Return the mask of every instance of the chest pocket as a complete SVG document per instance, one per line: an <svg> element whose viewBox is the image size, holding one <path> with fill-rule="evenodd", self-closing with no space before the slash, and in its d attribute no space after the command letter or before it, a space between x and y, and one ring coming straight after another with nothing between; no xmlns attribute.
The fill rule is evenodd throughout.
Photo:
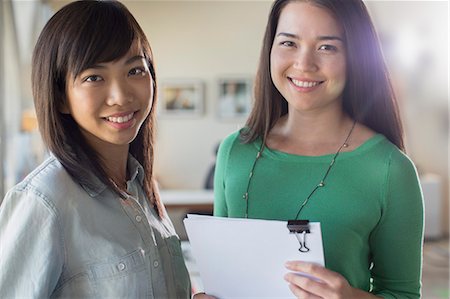
<svg viewBox="0 0 450 299"><path fill-rule="evenodd" d="M164 239L165 248L161 248L160 254L163 256L164 268L167 269L166 274L166 280L169 291L170 297L177 298L191 298L191 287L189 275L184 260L181 248L180 239L176 236L172 236Z"/></svg>
<svg viewBox="0 0 450 299"><path fill-rule="evenodd" d="M145 262L143 252L139 249L121 257L113 258L107 262L93 265L90 266L90 268L97 298L147 298L149 293L148 286L149 277L145 267Z"/></svg>

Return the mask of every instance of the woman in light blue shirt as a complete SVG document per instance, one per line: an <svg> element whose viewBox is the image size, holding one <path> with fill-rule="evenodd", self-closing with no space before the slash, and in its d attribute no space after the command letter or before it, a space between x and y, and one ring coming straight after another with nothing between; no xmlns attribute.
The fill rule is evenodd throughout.
<svg viewBox="0 0 450 299"><path fill-rule="evenodd" d="M177 236L158 195L153 175L155 113L157 88L152 52L146 36L130 12L119 2L82 1L68 4L53 16L42 31L33 54L32 85L37 117L42 137L51 154L49 158L20 183L7 193L0 208L0 293L2 298L56 298L61 297L80 298L189 298L191 294L190 283Z"/></svg>

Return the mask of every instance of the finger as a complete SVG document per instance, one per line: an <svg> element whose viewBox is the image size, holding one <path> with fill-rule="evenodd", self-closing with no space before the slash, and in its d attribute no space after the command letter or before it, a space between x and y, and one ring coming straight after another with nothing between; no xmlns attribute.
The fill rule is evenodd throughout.
<svg viewBox="0 0 450 299"><path fill-rule="evenodd" d="M287 269L308 274L325 282L335 281L334 280L335 276L338 275L337 273L329 270L325 268L324 267L314 263L303 262L299 261L290 261L285 264L285 265Z"/></svg>
<svg viewBox="0 0 450 299"><path fill-rule="evenodd" d="M319 297L328 298L327 296L329 296L331 292L331 291L328 285L322 282L319 282L307 277L305 277L295 273L287 273L285 276L285 280L294 285L307 292L315 295Z"/></svg>
<svg viewBox="0 0 450 299"><path fill-rule="evenodd" d="M319 285L312 283L313 282L324 284L326 285L320 288L316 294L321 296L327 298L332 294L337 292L340 293L345 293L349 291L350 286L347 280L340 274L336 272L327 269L316 264L297 261L293 262L289 262L286 264L287 268L296 271L304 273L313 276L308 280L312 281L306 283L311 283L313 288ZM302 277L298 273L297 276Z"/></svg>
<svg viewBox="0 0 450 299"><path fill-rule="evenodd" d="M195 294L193 298L196 299L217 299L216 297L209 295L208 295L204 293L198 293L196 294Z"/></svg>
<svg viewBox="0 0 450 299"><path fill-rule="evenodd" d="M296 298L307 299L322 299L322 297L319 297L304 290L293 284L289 284L289 287L291 291L295 296Z"/></svg>

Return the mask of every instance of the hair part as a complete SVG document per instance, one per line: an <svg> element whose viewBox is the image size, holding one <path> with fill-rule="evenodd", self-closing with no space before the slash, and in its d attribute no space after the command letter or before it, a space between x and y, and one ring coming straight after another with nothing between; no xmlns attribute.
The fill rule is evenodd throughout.
<svg viewBox="0 0 450 299"><path fill-rule="evenodd" d="M350 117L383 135L400 149L404 151L403 130L396 99L386 66L377 34L366 7L361 0L276 0L273 4L269 15L263 40L258 69L256 74L254 90L254 103L245 127L241 132L241 141L247 144L261 137L265 141L270 131L281 117L288 113L288 106L287 102L275 86L271 78L270 61L272 47L281 13L284 8L291 2L300 1L306 2L328 10L332 13L343 28L346 47L347 66L346 83L343 93L343 109Z"/></svg>
<svg viewBox="0 0 450 299"><path fill-rule="evenodd" d="M32 88L39 128L44 142L48 148L64 167L76 182L91 188L95 187L90 179L93 175L122 198L122 193L107 174L105 166L102 162L99 155L88 143L82 134L78 125L70 114L61 114L60 110L67 102L66 94L67 78L75 78L84 70L96 64L118 60L126 54L134 42L137 42L145 56L153 81L153 103L150 113L144 121L135 139L131 142L129 151L144 168L143 188L151 204L156 207L161 218L163 209L155 184L153 174L157 89L153 56L150 45L143 31L135 19L125 6L117 1L76 1L65 6L48 21L41 33L34 49L32 61Z"/></svg>

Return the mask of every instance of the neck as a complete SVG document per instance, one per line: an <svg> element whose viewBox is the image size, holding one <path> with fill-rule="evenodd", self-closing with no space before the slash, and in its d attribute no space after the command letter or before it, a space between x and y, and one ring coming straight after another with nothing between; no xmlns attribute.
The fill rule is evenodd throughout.
<svg viewBox="0 0 450 299"><path fill-rule="evenodd" d="M113 180L116 185L120 188L126 187L127 174L127 170L128 148L125 152L123 149L117 149L111 148L108 152L101 155L102 161L105 166L108 176Z"/></svg>
<svg viewBox="0 0 450 299"><path fill-rule="evenodd" d="M353 120L342 111L337 114L335 110L334 113L322 113L321 115L290 113L280 119L270 133L266 145L270 148L290 153L302 155L321 155L334 153L343 142L352 126Z"/></svg>
<svg viewBox="0 0 450 299"><path fill-rule="evenodd" d="M348 115L347 115L342 111L339 113L324 113L321 115L290 113L281 119L280 120L280 125L281 134L290 139L299 139L312 142L317 141L339 139L343 132L349 130L347 129L352 122L352 121Z"/></svg>

